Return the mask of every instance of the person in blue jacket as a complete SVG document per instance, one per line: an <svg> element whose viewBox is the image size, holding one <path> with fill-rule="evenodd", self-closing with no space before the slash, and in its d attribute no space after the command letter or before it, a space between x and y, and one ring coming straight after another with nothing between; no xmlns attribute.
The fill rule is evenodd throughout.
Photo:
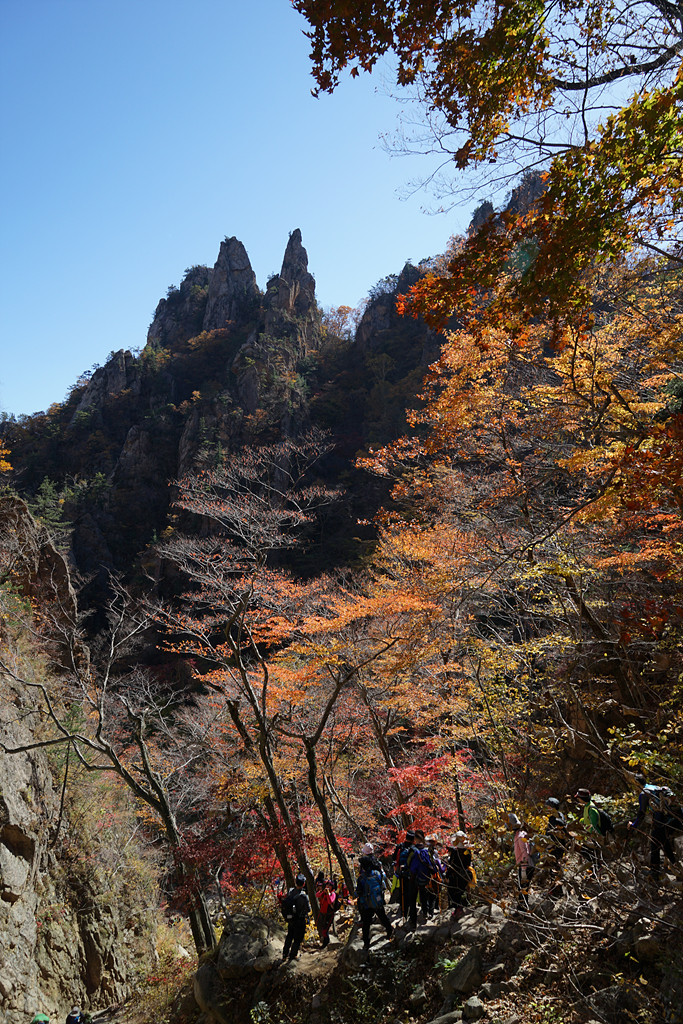
<svg viewBox="0 0 683 1024"><path fill-rule="evenodd" d="M648 785L644 776L640 774L634 777L641 788L638 801L638 812L635 819L628 826L630 830L637 830L650 811L652 815L652 824L650 836L650 874L654 882L659 882L661 875L661 857L662 851L672 864L677 864L677 856L671 837L671 827L675 820L669 805L669 800L673 798L673 792L666 786Z"/></svg>
<svg viewBox="0 0 683 1024"><path fill-rule="evenodd" d="M384 927L388 939L393 937L393 928L386 914L384 907L384 901L383 892L386 879L382 877L383 873L374 869L373 860L370 856L363 855L359 860L360 872L356 887L356 897L361 923L364 949L369 949L370 943L370 929L372 920L375 914Z"/></svg>

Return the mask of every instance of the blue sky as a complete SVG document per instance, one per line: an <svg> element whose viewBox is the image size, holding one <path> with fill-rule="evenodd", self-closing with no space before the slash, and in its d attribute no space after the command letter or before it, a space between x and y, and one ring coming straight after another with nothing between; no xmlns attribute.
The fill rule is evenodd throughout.
<svg viewBox="0 0 683 1024"><path fill-rule="evenodd" d="M305 21L281 0L4 0L0 6L0 174L2 179L0 221L0 411L29 414L61 400L81 372L104 360L112 349L142 347L156 303L193 263L214 263L222 237L235 235L245 243L260 285L280 266L289 231L300 226L322 304L356 304L380 277L400 270L406 259L418 260L443 250L450 235L466 227L472 206L436 217L421 212L429 196L400 200L398 190L410 178L428 171L427 157L390 158L377 137L395 126L398 108L374 75L345 81L332 97L312 98Z"/></svg>

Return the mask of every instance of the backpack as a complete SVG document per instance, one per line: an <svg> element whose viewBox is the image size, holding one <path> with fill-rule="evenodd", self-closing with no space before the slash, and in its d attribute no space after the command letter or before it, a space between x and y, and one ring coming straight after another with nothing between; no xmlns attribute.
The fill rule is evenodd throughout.
<svg viewBox="0 0 683 1024"><path fill-rule="evenodd" d="M413 856L409 858L409 863L410 873L418 880L418 884L426 884L433 873L434 867L429 852L426 848L415 848L413 851Z"/></svg>
<svg viewBox="0 0 683 1024"><path fill-rule="evenodd" d="M600 834L603 836L610 832L614 832L614 825L609 814L600 808L595 808L598 810L599 818L599 824L598 829Z"/></svg>
<svg viewBox="0 0 683 1024"><path fill-rule="evenodd" d="M669 787L646 784L643 789L649 799L649 803L650 807L653 812L669 812L671 802L674 795L672 791Z"/></svg>
<svg viewBox="0 0 683 1024"><path fill-rule="evenodd" d="M363 890L360 899L366 908L375 910L383 906L382 881L379 873L373 870L368 874L362 876L363 882Z"/></svg>
<svg viewBox="0 0 683 1024"><path fill-rule="evenodd" d="M415 849L413 845L404 845L399 854L398 861L398 875L402 878L407 878L409 875L408 863L411 852Z"/></svg>
<svg viewBox="0 0 683 1024"><path fill-rule="evenodd" d="M302 891L297 889L291 889L281 901L280 905L284 920L289 923L298 919L300 916L296 903Z"/></svg>

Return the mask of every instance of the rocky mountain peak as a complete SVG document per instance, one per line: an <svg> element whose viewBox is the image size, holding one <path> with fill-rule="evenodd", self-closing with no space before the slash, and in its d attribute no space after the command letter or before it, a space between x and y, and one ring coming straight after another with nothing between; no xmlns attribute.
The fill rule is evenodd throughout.
<svg viewBox="0 0 683 1024"><path fill-rule="evenodd" d="M159 300L152 323L148 331L147 342L151 347L173 349L201 331L207 305L207 297L213 272L206 266L199 265L188 269L179 288L170 287L166 298Z"/></svg>
<svg viewBox="0 0 683 1024"><path fill-rule="evenodd" d="M315 303L315 280L308 270L308 258L306 249L302 245L301 231L297 228L291 233L285 252L279 277L269 280L268 298L272 307L297 315L305 315Z"/></svg>
<svg viewBox="0 0 683 1024"><path fill-rule="evenodd" d="M248 255L242 242L233 236L224 240L221 244L218 258L211 274L202 326L202 330L207 331L226 327L229 322L243 321L249 319L259 307L260 293Z"/></svg>

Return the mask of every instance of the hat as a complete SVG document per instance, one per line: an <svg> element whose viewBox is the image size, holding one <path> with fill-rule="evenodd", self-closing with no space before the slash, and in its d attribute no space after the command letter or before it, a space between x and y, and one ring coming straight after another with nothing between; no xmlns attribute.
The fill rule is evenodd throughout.
<svg viewBox="0 0 683 1024"><path fill-rule="evenodd" d="M584 802L590 801L591 795L590 790L585 788L581 788L576 791L575 797Z"/></svg>
<svg viewBox="0 0 683 1024"><path fill-rule="evenodd" d="M411 830L406 832L406 841L415 839L415 832Z"/></svg>
<svg viewBox="0 0 683 1024"><path fill-rule="evenodd" d="M434 834L429 834L431 835L426 836L426 841L429 842L435 842L435 843L439 841L439 839L438 835Z"/></svg>
<svg viewBox="0 0 683 1024"><path fill-rule="evenodd" d="M518 829L522 827L522 823L516 814L512 813L508 813L508 823L512 829Z"/></svg>
<svg viewBox="0 0 683 1024"><path fill-rule="evenodd" d="M425 839L425 835L423 830L417 829L415 831L415 836L423 840Z"/></svg>
<svg viewBox="0 0 683 1024"><path fill-rule="evenodd" d="M301 888L305 886L306 882L305 876L302 874L298 874L295 881L296 887Z"/></svg>
<svg viewBox="0 0 683 1024"><path fill-rule="evenodd" d="M372 844L366 843L361 850L361 855L367 856L371 856L374 852L374 848Z"/></svg>
<svg viewBox="0 0 683 1024"><path fill-rule="evenodd" d="M559 810L560 804L558 799L553 797L550 797L544 802L551 807L556 810Z"/></svg>

